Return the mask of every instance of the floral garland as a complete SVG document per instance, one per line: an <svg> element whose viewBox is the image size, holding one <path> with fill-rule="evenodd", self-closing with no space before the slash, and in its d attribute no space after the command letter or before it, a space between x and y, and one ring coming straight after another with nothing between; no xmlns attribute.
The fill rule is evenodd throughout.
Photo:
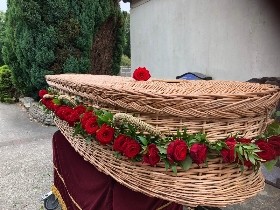
<svg viewBox="0 0 280 210"><path fill-rule="evenodd" d="M243 172L245 167L251 169L258 170L261 163L265 163L265 165L269 170L273 167L279 158L280 154L280 124L276 122L272 123L263 134L253 139L249 139L235 136L231 136L222 141L220 140L213 142L208 141L205 134L200 133L192 134L188 134L185 128L183 132L179 132L175 135L164 137L138 132L137 128L125 121L120 125L116 126L113 120L114 115L108 111L87 106L82 104L74 105L68 100L62 98L55 94L50 88L49 91L43 90L39 91L40 102L49 110L53 112L60 119L66 121L69 125L75 129L74 135L82 135L87 142L96 141L103 145L111 145L116 157L123 156L134 161L138 161L151 166L155 166L160 162L164 162L167 171L170 167L175 174L178 166L185 170L189 169L193 163L198 165L207 164L207 159L221 157L224 163L229 163L238 165ZM137 72L138 68L134 73L142 80L149 78L148 70L142 68Z"/></svg>

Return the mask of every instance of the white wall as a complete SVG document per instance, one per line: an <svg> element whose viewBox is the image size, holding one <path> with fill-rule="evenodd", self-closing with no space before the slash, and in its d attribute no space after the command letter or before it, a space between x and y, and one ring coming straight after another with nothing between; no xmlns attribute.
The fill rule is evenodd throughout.
<svg viewBox="0 0 280 210"><path fill-rule="evenodd" d="M153 77L160 78L175 79L175 77L189 71L204 73L216 79L245 81L253 77L274 76L280 77L280 9L275 8L273 1L263 0L132 0L131 7L131 26L132 70L139 66L145 66L150 70Z"/></svg>

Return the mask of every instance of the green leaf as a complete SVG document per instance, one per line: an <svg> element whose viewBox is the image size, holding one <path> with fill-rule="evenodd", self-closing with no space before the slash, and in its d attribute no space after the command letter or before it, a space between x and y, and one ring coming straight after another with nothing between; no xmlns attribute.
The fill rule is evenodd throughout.
<svg viewBox="0 0 280 210"><path fill-rule="evenodd" d="M244 152L245 159L248 160L248 156L247 152Z"/></svg>
<svg viewBox="0 0 280 210"><path fill-rule="evenodd" d="M243 151L242 146L238 146L238 152L242 155L243 155Z"/></svg>
<svg viewBox="0 0 280 210"><path fill-rule="evenodd" d="M59 105L61 105L61 101L58 99L56 98L52 100L54 104Z"/></svg>
<svg viewBox="0 0 280 210"><path fill-rule="evenodd" d="M93 111L94 109L94 108L90 106L88 107L87 107L86 111L88 112L89 111Z"/></svg>
<svg viewBox="0 0 280 210"><path fill-rule="evenodd" d="M186 171L187 170L192 166L192 160L190 156L186 156L188 157L183 161L181 163L182 168Z"/></svg>
<svg viewBox="0 0 280 210"><path fill-rule="evenodd" d="M251 145L243 145L243 148L249 150L255 149L255 147Z"/></svg>
<svg viewBox="0 0 280 210"><path fill-rule="evenodd" d="M243 162L240 166L239 164L241 172L245 171L244 170L244 167Z"/></svg>
<svg viewBox="0 0 280 210"><path fill-rule="evenodd" d="M163 154L167 154L167 149L164 148L160 146L157 146L157 148L158 148L160 153Z"/></svg>
<svg viewBox="0 0 280 210"><path fill-rule="evenodd" d="M75 136L81 133L82 132L82 128L80 123L76 125L74 131L73 136Z"/></svg>
<svg viewBox="0 0 280 210"><path fill-rule="evenodd" d="M277 162L277 160L270 160L272 161L265 162L264 165L268 171L271 171Z"/></svg>
<svg viewBox="0 0 280 210"><path fill-rule="evenodd" d="M101 116L103 113L103 111L101 110L94 109L95 115L97 116Z"/></svg>
<svg viewBox="0 0 280 210"><path fill-rule="evenodd" d="M275 116L278 117L280 117L280 111L276 111L278 112L275 112Z"/></svg>
<svg viewBox="0 0 280 210"><path fill-rule="evenodd" d="M140 140L143 145L146 146L148 145L148 142L146 138L142 136L137 136L137 139Z"/></svg>
<svg viewBox="0 0 280 210"><path fill-rule="evenodd" d="M275 122L272 123L268 126L265 134L267 135L265 136L279 135L280 133L280 123L279 123L275 121Z"/></svg>
<svg viewBox="0 0 280 210"><path fill-rule="evenodd" d="M184 137L182 138L186 140L188 138L187 129L185 127L183 130L183 135L182 136Z"/></svg>
<svg viewBox="0 0 280 210"><path fill-rule="evenodd" d="M174 174L177 175L177 166L176 165L172 165L171 167Z"/></svg>
<svg viewBox="0 0 280 210"><path fill-rule="evenodd" d="M103 110L103 116L108 120L112 121L113 119L113 114L110 112L105 110L104 112Z"/></svg>
<svg viewBox="0 0 280 210"><path fill-rule="evenodd" d="M254 165L256 164L256 162L254 158L250 153L248 156L248 157L251 163Z"/></svg>
<svg viewBox="0 0 280 210"><path fill-rule="evenodd" d="M189 141L190 146L191 145L195 143L197 143L197 139L193 139Z"/></svg>
<svg viewBox="0 0 280 210"><path fill-rule="evenodd" d="M85 139L86 143L89 144L91 143L92 139L92 137L91 136L87 136Z"/></svg>
<svg viewBox="0 0 280 210"><path fill-rule="evenodd" d="M182 135L181 134L178 128L177 133L177 137L180 138L181 138Z"/></svg>
<svg viewBox="0 0 280 210"><path fill-rule="evenodd" d="M241 154L237 153L236 153L235 152L235 156L236 158L236 154L238 155L238 159L243 163L243 158Z"/></svg>
<svg viewBox="0 0 280 210"><path fill-rule="evenodd" d="M114 152L113 155L118 159L122 158L121 157L121 154L118 152Z"/></svg>
<svg viewBox="0 0 280 210"><path fill-rule="evenodd" d="M163 159L163 160L165 164L165 168L166 172L170 167L170 165L169 161L168 161L165 159Z"/></svg>

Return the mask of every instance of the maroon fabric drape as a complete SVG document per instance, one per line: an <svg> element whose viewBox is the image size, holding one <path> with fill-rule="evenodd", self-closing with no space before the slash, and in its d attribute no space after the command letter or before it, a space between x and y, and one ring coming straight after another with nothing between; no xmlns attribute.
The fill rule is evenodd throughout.
<svg viewBox="0 0 280 210"><path fill-rule="evenodd" d="M68 210L74 210L78 209L87 210L154 210L168 203L168 201L150 197L147 196L138 192L135 192L121 185L109 176L106 175L98 171L93 165L86 161L74 150L70 144L61 133L59 130L53 135L53 152L54 174L54 185L59 191L66 205ZM183 206L173 203L164 208L164 210L183 210Z"/></svg>

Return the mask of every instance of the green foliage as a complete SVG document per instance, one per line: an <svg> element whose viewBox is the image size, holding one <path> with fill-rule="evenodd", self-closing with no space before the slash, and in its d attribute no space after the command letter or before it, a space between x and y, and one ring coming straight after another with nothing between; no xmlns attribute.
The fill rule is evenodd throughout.
<svg viewBox="0 0 280 210"><path fill-rule="evenodd" d="M124 19L124 29L125 33L124 35L125 39L123 52L127 57L131 58L131 52L130 35L130 14L124 11L123 13Z"/></svg>
<svg viewBox="0 0 280 210"><path fill-rule="evenodd" d="M121 62L121 66L131 66L131 61L129 57L125 55L122 55Z"/></svg>
<svg viewBox="0 0 280 210"><path fill-rule="evenodd" d="M14 97L16 97L16 90L12 82L12 75L11 70L7 67L9 66L5 65L1 67L0 68L0 101L3 102L11 103L15 101Z"/></svg>
<svg viewBox="0 0 280 210"><path fill-rule="evenodd" d="M114 17L115 22L113 30L115 39L112 42L113 48L112 58L106 60L111 68L108 72L111 74L118 74L122 52L123 42L123 17L119 7L118 1L112 0L93 1L91 0L48 0L44 1L38 0L8 0L8 7L6 15L6 36L3 49L3 55L5 63L11 68L16 87L25 95L35 97L39 89L46 88L45 75L48 74L75 73L89 73L95 64L92 61L92 52L97 50L92 48L96 35L103 25L109 18ZM1 43L1 34L0 36L0 45ZM102 54L102 49L96 49L101 51Z"/></svg>
<svg viewBox="0 0 280 210"><path fill-rule="evenodd" d="M123 53L124 35L124 21L122 13L119 10L117 13L116 36L116 40L114 48L113 58L112 71L113 75L118 75L120 71L120 67L121 59Z"/></svg>
<svg viewBox="0 0 280 210"><path fill-rule="evenodd" d="M3 55L2 54L2 50L4 42L5 36L5 13L1 11L0 12L0 66L4 65Z"/></svg>

